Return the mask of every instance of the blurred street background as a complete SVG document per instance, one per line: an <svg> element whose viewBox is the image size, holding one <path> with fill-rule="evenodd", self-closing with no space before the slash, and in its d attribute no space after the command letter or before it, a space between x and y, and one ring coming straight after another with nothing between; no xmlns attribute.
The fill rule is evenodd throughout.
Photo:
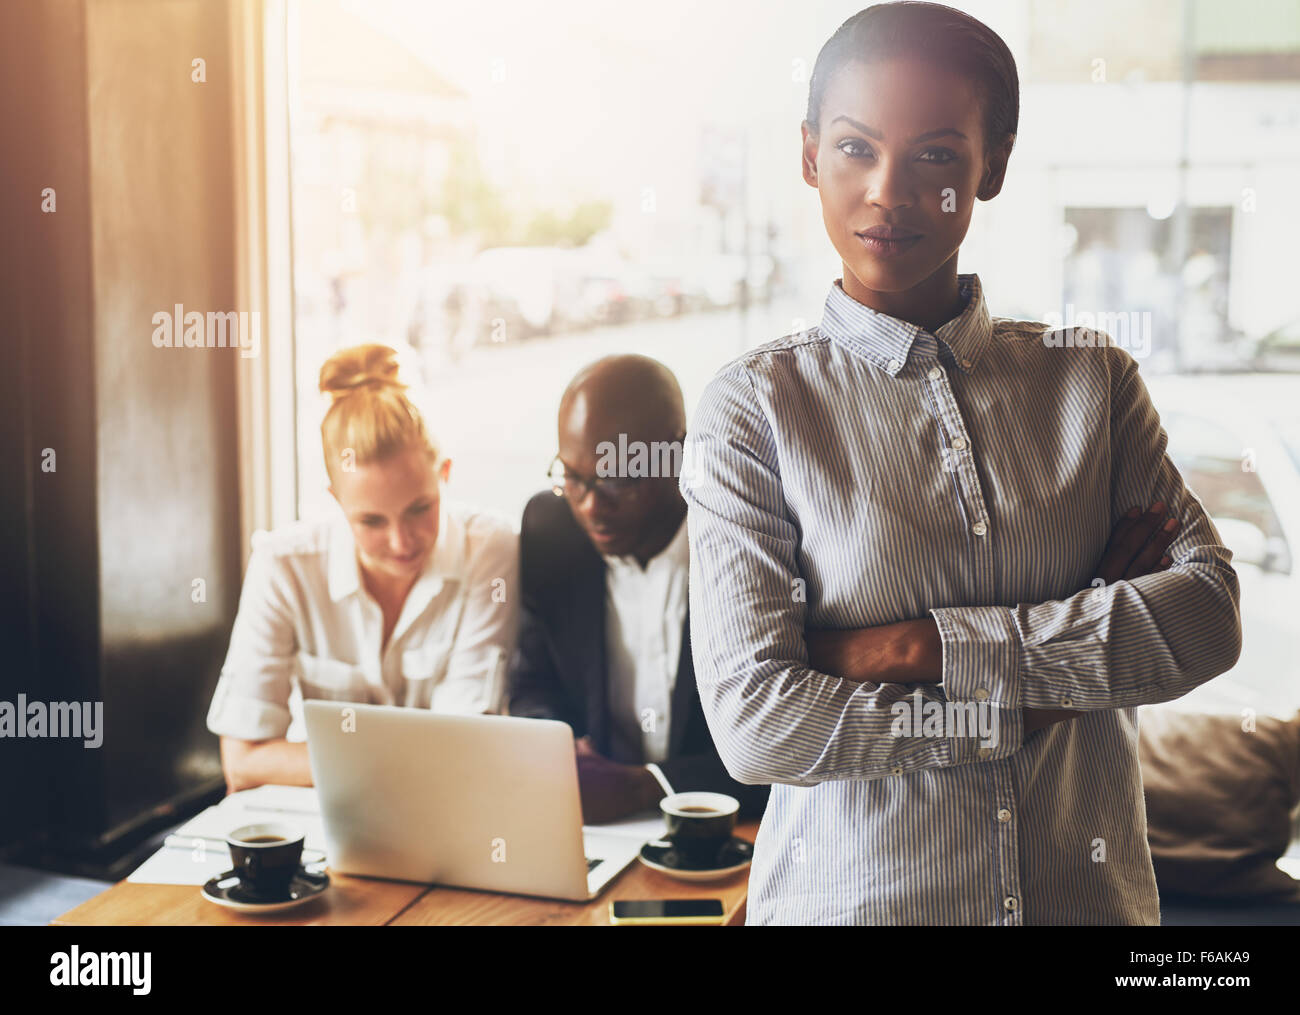
<svg viewBox="0 0 1300 1015"><path fill-rule="evenodd" d="M555 452L555 412L561 390L581 366L609 352L640 352L660 359L678 375L690 410L715 370L746 349L819 322L827 288L842 271L822 225L818 195L799 178L799 133L819 44L855 9L842 3L658 3L652 13L586 1L470 5L288 0L288 76L299 515L328 508L318 435L317 368L335 347L378 340L401 348L419 377L439 434L454 459L450 495L518 515ZM1300 587L1295 561L1300 528L1300 313L1294 295L1300 210L1300 8L1291 0L1058 3L1047 0L991 0L956 5L995 28L1015 53L1023 86L1020 131L1003 194L977 207L958 270L982 276L994 315L1070 323L1083 313L1121 317L1170 436L1170 452L1236 552L1248 613L1246 683L1218 679L1186 703L1292 711L1300 705L1300 672L1290 630Z"/></svg>

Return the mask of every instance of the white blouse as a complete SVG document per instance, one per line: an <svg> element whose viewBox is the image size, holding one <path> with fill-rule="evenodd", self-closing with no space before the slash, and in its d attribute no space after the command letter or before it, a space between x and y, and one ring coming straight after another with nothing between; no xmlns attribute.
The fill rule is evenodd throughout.
<svg viewBox="0 0 1300 1015"><path fill-rule="evenodd" d="M506 516L440 499L438 538L428 562L410 592L382 655L382 610L361 584L354 539L345 516L337 509L329 520L299 522L255 535L228 652L206 721L211 732L246 740L305 740L301 699L319 698L424 708L440 712L468 714L500 711L505 671L517 629L518 535Z"/></svg>

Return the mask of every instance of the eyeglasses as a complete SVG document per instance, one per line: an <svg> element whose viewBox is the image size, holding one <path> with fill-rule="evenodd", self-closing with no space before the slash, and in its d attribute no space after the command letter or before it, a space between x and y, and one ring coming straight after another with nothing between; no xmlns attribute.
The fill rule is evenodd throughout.
<svg viewBox="0 0 1300 1015"><path fill-rule="evenodd" d="M554 495L565 497L575 503L580 503L586 497L588 490L593 490L608 502L614 504L624 503L634 497L643 477L597 477L589 479L569 470L557 454L551 463L547 473Z"/></svg>
<svg viewBox="0 0 1300 1015"><path fill-rule="evenodd" d="M623 503L635 497L644 487L643 480L654 478L675 478L680 458L680 446L686 435L680 432L671 442L651 442L652 453L668 453L675 448L678 452L678 459L669 459L666 471L660 468L661 457L651 462L651 474L647 476L620 476L587 478L571 470L557 454L551 462L547 473L555 496L563 496L575 503L582 503L589 490L593 490L611 504Z"/></svg>

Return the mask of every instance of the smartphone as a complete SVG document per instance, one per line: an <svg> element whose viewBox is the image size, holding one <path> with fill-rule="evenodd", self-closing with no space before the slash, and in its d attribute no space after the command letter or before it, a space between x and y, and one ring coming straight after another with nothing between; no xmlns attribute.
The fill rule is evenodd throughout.
<svg viewBox="0 0 1300 1015"><path fill-rule="evenodd" d="M724 921L723 901L716 899L678 899L674 900L623 900L610 902L610 921L612 925L721 925Z"/></svg>

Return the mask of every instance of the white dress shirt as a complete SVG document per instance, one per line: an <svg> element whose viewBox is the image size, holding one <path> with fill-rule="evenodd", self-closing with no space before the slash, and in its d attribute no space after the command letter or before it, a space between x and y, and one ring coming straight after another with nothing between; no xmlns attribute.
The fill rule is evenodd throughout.
<svg viewBox="0 0 1300 1015"><path fill-rule="evenodd" d="M682 646L682 634L687 608L689 548L685 517L673 538L643 569L635 556L602 555L606 565L606 637L612 753L616 759L641 758L668 794L673 792L654 763L668 758L671 703Z"/></svg>
<svg viewBox="0 0 1300 1015"><path fill-rule="evenodd" d="M504 673L517 626L518 535L506 517L443 499L439 502L439 531L433 552L409 593L382 654L383 618L381 609L362 584L352 532L341 510L321 521L301 521L255 537L228 652L206 721L211 732L247 740L305 740L300 700L318 698L428 708L438 712L472 714L499 710Z"/></svg>

